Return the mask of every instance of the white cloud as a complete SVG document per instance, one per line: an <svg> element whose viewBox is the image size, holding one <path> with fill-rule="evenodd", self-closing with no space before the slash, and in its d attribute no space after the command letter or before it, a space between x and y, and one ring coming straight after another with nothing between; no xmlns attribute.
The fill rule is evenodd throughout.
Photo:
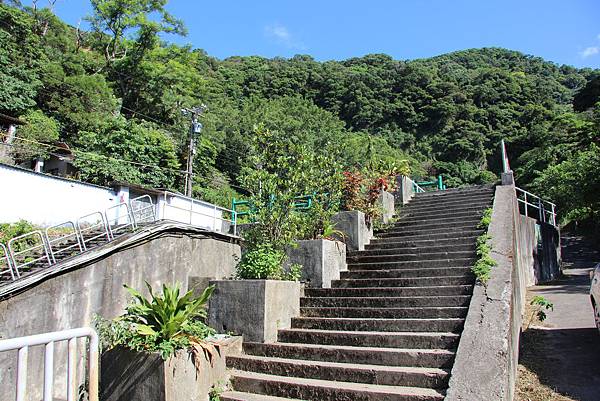
<svg viewBox="0 0 600 401"><path fill-rule="evenodd" d="M600 53L600 47L596 46L591 46L593 47L588 47L581 51L580 54L582 58L587 58L591 56L598 55L596 54Z"/></svg>
<svg viewBox="0 0 600 401"><path fill-rule="evenodd" d="M306 50L305 45L301 42L296 40L285 26L280 24L273 24L265 27L265 35L276 42L285 46L289 48L301 50Z"/></svg>
<svg viewBox="0 0 600 401"><path fill-rule="evenodd" d="M598 34L597 37L598 40L600 40L600 34Z"/></svg>

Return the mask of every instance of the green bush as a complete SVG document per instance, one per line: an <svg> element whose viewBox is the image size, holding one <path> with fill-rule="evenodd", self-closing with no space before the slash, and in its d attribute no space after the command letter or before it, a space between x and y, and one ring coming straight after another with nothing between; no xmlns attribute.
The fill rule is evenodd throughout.
<svg viewBox="0 0 600 401"><path fill-rule="evenodd" d="M162 285L162 294L155 294L150 285L146 283L150 296L148 300L141 293L125 285L125 287L135 300L127 306L125 314L111 321L97 317L95 323L101 339L103 349L110 349L119 346L136 351L157 352L161 354L162 358L166 359L178 350L202 345L205 338L215 333L213 329L207 326L203 321L206 316L206 305L215 287L210 285L199 297L194 297L192 290L181 296L178 283L174 286Z"/></svg>
<svg viewBox="0 0 600 401"><path fill-rule="evenodd" d="M245 252L237 266L236 273L236 278L243 279L263 279L286 280L298 281L301 275L301 266L294 264L286 272L283 267L286 256L285 252L278 250L267 244L256 244L253 248Z"/></svg>

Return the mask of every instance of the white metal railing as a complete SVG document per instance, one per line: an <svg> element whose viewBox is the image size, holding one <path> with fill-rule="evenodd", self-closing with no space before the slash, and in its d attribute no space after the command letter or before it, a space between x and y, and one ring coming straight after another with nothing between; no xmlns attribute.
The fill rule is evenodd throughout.
<svg viewBox="0 0 600 401"><path fill-rule="evenodd" d="M151 223L156 221L156 209L151 197L148 195L143 195L136 198L130 200L130 208L134 226L138 227L141 224L147 223Z"/></svg>
<svg viewBox="0 0 600 401"><path fill-rule="evenodd" d="M10 256L9 258L9 253L7 249L4 244L0 243L0 251L2 252L0 255L0 262L4 263L6 268L9 272L13 280L20 277L18 271L14 270L12 264Z"/></svg>
<svg viewBox="0 0 600 401"><path fill-rule="evenodd" d="M529 209L530 207L536 209L538 212L534 216L537 220L551 224L555 227L557 225L556 212L556 205L553 203L545 200L536 195L517 187L515 187L517 199L520 205L523 205L524 210L523 214L528 217L530 216Z"/></svg>
<svg viewBox="0 0 600 401"><path fill-rule="evenodd" d="M70 250L77 249L81 252L83 248L74 222L69 221L57 225L46 228L45 233L49 251L53 263L56 263L56 259L57 255ZM71 229L64 234L55 235L51 232L64 228Z"/></svg>
<svg viewBox="0 0 600 401"><path fill-rule="evenodd" d="M76 401L78 397L77 359L77 339L86 337L89 341L87 349L87 378L86 382L89 401L98 401L98 336L93 329L86 327L4 340L0 340L0 352L13 351L18 351L15 390L16 396L14 401L26 401L27 391L32 389L27 382L28 359L29 347L44 345L44 369L43 392L43 401L54 401L54 353L55 343L64 341L68 341L66 401Z"/></svg>
<svg viewBox="0 0 600 401"><path fill-rule="evenodd" d="M421 187L416 183L417 182L411 180L413 184L413 188L415 193L423 193L426 191Z"/></svg>
<svg viewBox="0 0 600 401"><path fill-rule="evenodd" d="M233 236L237 234L237 226L236 211L222 207L206 202L182 195L167 191L163 192L163 199L161 211L161 219L178 221L192 225L204 227L216 232L227 231L223 229L223 223L226 222L232 227ZM169 196L173 202L173 199L184 201L186 207L176 205L169 201ZM222 214L229 214L231 218L225 218ZM166 212L168 210L176 211L174 213Z"/></svg>
<svg viewBox="0 0 600 401"><path fill-rule="evenodd" d="M101 245L105 242L110 241L127 232L133 232L142 225L160 220L170 220L205 228L217 232L227 232L230 227L222 227L225 221L233 228L233 235L237 235L236 211L171 192L165 190L161 216L157 216L157 209L150 195L143 195L111 207L102 212L98 211L79 218L75 223L69 221L47 228L43 232L38 230L11 239L6 247L0 242L0 267L4 259L13 281L21 277L21 269L40 262L48 266L56 264L64 253L71 251L72 256ZM182 201L185 207L167 202L169 198ZM34 237L38 240L34 246L24 241ZM178 213L167 213L166 210L174 210ZM223 214L229 214L231 219L224 218ZM17 245L24 242L27 247Z"/></svg>
<svg viewBox="0 0 600 401"><path fill-rule="evenodd" d="M82 217L77 220L77 228L79 232L84 251L88 249L87 243L105 237L110 241L111 237L103 213L98 211ZM92 217L96 217L93 223L86 222Z"/></svg>
<svg viewBox="0 0 600 401"><path fill-rule="evenodd" d="M48 246L46 240L42 231L37 230L11 239L8 242L8 248L13 267L19 273L19 269L23 269L35 263L39 262L46 261L48 265L52 265L52 261L48 250ZM39 243L37 242L32 246L27 245L26 240L32 238L39 238ZM27 247L19 247L18 244L21 244L25 242ZM20 250L16 250L16 248L20 248Z"/></svg>
<svg viewBox="0 0 600 401"><path fill-rule="evenodd" d="M134 230L135 226L130 207L126 201L105 210L104 215L107 228L110 238L113 239L120 233ZM109 217L114 211L114 217Z"/></svg>

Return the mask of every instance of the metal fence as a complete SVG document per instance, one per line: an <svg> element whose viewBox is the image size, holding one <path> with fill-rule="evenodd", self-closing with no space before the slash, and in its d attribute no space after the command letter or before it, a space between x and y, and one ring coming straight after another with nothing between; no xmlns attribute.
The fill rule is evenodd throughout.
<svg viewBox="0 0 600 401"><path fill-rule="evenodd" d="M74 222L69 221L50 227L43 231L37 230L11 239L6 246L0 243L0 280L5 277L4 270L8 270L11 279L15 280L32 267L50 267L67 257L76 255L101 245L129 232L133 232L142 226L161 220L177 221L217 232L228 232L231 227L236 236L236 212L225 208L167 191L164 191L161 206L161 213L157 216L157 208L150 195L144 195L111 207L102 212L97 211L81 217Z"/></svg>
<svg viewBox="0 0 600 401"><path fill-rule="evenodd" d="M67 330L4 340L0 340L0 352L17 351L17 367L15 387L16 401L25 401L28 393L32 391L32 386L27 384L28 362L29 347L44 346L44 358L43 401L53 401L55 371L54 364L54 355L55 343L64 341L68 342L67 366L66 379L66 401L78 401L78 386L80 382L88 384L86 390L90 401L98 401L98 336L92 328L79 328ZM77 353L77 340L81 338L88 338L86 354L87 366L87 377L83 380L78 380L77 373L77 366L79 359ZM65 399L63 395L59 398Z"/></svg>
<svg viewBox="0 0 600 401"><path fill-rule="evenodd" d="M517 199L519 203L520 209L522 214L528 217L532 217L538 220L538 221L551 224L556 227L557 223L556 205L520 188L515 187Z"/></svg>

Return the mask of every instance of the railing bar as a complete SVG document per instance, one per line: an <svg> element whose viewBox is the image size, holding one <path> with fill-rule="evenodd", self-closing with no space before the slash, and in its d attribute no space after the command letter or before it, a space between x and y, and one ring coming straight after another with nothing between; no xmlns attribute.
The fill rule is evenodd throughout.
<svg viewBox="0 0 600 401"><path fill-rule="evenodd" d="M44 380L43 397L43 401L53 401L53 379L54 361L54 342L50 341L45 345L44 362Z"/></svg>
<svg viewBox="0 0 600 401"><path fill-rule="evenodd" d="M77 392L76 369L77 340L76 338L72 338L68 340L68 355L67 378L67 401L75 401Z"/></svg>
<svg viewBox="0 0 600 401"><path fill-rule="evenodd" d="M16 401L25 401L26 392L27 386L27 374L28 352L28 346L24 346L18 350L17 375Z"/></svg>

